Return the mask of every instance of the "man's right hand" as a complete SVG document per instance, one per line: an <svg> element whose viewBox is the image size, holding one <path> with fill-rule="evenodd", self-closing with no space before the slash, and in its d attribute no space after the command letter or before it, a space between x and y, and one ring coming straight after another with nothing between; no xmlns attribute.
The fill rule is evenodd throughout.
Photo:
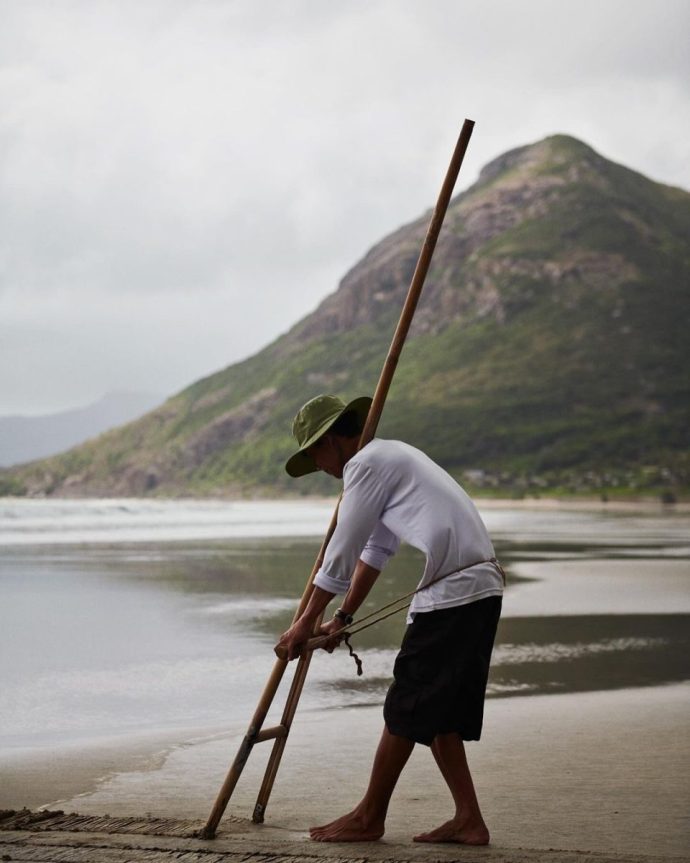
<svg viewBox="0 0 690 863"><path fill-rule="evenodd" d="M287 651L287 655L288 661L296 658L300 655L302 645L312 636L313 632L314 623L310 618L300 617L286 632L281 635L277 646L284 647Z"/></svg>
<svg viewBox="0 0 690 863"><path fill-rule="evenodd" d="M321 648L330 653L341 643L343 635L336 636L335 633L343 629L343 623L335 618L321 625L319 631L319 635L332 636Z"/></svg>

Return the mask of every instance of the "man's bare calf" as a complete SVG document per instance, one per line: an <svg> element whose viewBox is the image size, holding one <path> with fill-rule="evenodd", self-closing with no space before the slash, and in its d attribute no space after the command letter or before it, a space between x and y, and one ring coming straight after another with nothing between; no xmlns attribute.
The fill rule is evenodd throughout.
<svg viewBox="0 0 690 863"><path fill-rule="evenodd" d="M398 779L415 745L413 741L391 734L385 726L374 760L368 788L364 797L360 803L353 811L330 823L310 830L311 838L317 841L350 842L363 841L373 841L383 836L389 802Z"/></svg>
<svg viewBox="0 0 690 863"><path fill-rule="evenodd" d="M474 845L485 845L489 843L490 835L480 810L466 756L463 742L458 734L437 735L432 744L431 749L441 772L453 796L456 808L455 816L434 830L415 836L414 842L447 843L451 842Z"/></svg>
<svg viewBox="0 0 690 863"><path fill-rule="evenodd" d="M414 741L391 734L385 726L373 765L368 789L362 801L349 813L323 826L311 828L310 835L314 841L339 842L374 841L384 836L388 806L398 779L414 747ZM452 842L475 845L484 845L489 843L489 833L480 811L466 758L463 742L457 734L437 735L431 747L432 752L455 801L456 813L453 818L431 832L420 834L413 839L419 842Z"/></svg>

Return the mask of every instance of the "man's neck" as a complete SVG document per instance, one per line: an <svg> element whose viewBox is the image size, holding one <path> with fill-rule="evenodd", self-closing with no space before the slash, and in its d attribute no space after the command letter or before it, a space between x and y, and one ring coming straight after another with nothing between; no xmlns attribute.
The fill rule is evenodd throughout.
<svg viewBox="0 0 690 863"><path fill-rule="evenodd" d="M355 455L358 450L359 439L357 437L351 438L347 438L339 436L334 436L338 450L343 466L344 467L351 458Z"/></svg>

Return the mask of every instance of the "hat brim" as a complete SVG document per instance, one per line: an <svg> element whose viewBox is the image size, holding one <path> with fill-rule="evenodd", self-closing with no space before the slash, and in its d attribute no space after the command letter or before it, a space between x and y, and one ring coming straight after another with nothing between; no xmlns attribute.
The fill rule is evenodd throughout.
<svg viewBox="0 0 690 863"><path fill-rule="evenodd" d="M367 396L356 398L350 402L341 410L320 427L301 449L290 457L286 463L285 469L288 474L295 478L318 471L318 467L314 461L305 451L323 436L342 415L349 411L355 411L361 427L364 425L373 399Z"/></svg>

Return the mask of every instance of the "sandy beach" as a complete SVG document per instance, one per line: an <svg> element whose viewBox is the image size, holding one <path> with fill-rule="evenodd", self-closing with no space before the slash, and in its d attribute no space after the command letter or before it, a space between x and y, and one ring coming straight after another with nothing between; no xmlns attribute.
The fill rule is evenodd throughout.
<svg viewBox="0 0 690 863"><path fill-rule="evenodd" d="M467 749L492 841L490 848L472 849L416 846L411 838L449 818L452 802L428 749L417 747L393 798L383 841L352 846L311 843L307 830L352 809L363 793L382 726L381 705L404 623L390 620L357 640L366 674L358 679L346 652L316 655L262 826L250 822L270 745L256 746L212 846L188 837L205 823L272 665L274 637L287 626L313 558L313 522L325 514L311 506L231 506L88 501L80 504L41 502L10 509L0 536L0 678L0 809L38 808L117 818L176 819L173 834L123 836L70 826L49 833L1 828L0 853L16 860L124 863L131 860L257 863L335 858L341 861L479 860L500 863L687 860L690 733L688 729L688 521L686 515L611 514L493 509L485 515L510 576L493 663L483 740ZM376 604L383 604L416 579L418 559L403 548L377 587ZM286 682L265 725L278 724Z"/></svg>
<svg viewBox="0 0 690 863"><path fill-rule="evenodd" d="M483 809L492 834L493 859L514 859L513 852L560 851L656 858L685 858L690 842L687 808L690 786L687 768L690 744L687 722L690 693L688 684L607 692L494 699L488 703L483 740L467 747ZM269 746L256 747L219 830L219 837L234 835L287 855L305 847L308 826L329 821L355 804L364 787L381 726L379 707L298 714L263 826L235 823L234 818L250 819ZM72 764L63 756L50 761L44 772L22 766L7 775L0 805L8 806L7 789L12 789L12 807L40 802L52 809L111 816L142 815L205 820L238 744L239 735L174 746L133 770L109 775L90 793L62 799L53 797L56 786L66 787L93 754L84 753ZM403 848L413 852L412 835L441 822L452 813L450 797L427 749L417 746L393 798L385 837L380 843L364 843L346 854L360 858L400 857ZM21 799L22 783L32 789L30 799ZM123 765L137 753L121 751ZM321 854L321 846L309 842L313 855Z"/></svg>

